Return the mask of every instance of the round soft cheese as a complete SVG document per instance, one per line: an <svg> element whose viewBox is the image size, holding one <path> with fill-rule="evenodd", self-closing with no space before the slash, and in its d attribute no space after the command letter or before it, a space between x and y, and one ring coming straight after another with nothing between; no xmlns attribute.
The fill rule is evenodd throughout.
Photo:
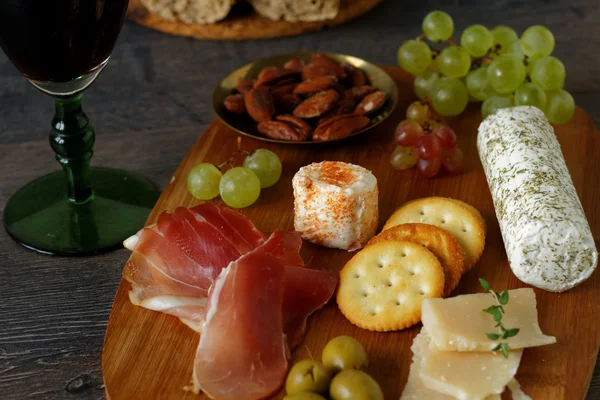
<svg viewBox="0 0 600 400"><path fill-rule="evenodd" d="M294 223L296 231L300 232L304 239L323 246L351 251L362 248L375 235L378 224L378 191L376 177L368 170L357 165L341 162L325 161L320 163L314 163L301 168L293 178L293 185L295 201L294 206Z"/></svg>

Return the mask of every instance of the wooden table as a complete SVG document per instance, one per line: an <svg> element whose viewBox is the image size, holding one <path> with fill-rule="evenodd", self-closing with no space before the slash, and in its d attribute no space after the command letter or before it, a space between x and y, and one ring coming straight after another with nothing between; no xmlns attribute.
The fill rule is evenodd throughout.
<svg viewBox="0 0 600 400"><path fill-rule="evenodd" d="M93 164L124 168L143 174L164 188L184 155L213 118L209 97L216 82L231 70L258 57L294 50L321 50L353 54L379 64L396 64L396 48L406 39L419 34L422 16L440 4L452 15L459 30L475 22L491 27L504 23L520 31L533 24L545 24L557 37L555 53L567 67L566 89L573 93L576 101L600 127L600 54L597 50L600 46L600 4L597 0L511 1L465 1L460 5L446 6L447 2L436 0L425 2L388 0L368 15L350 24L315 34L277 40L239 43L208 41L204 42L166 36L126 23L112 59L102 75L85 96L85 108L98 133ZM0 234L0 398L5 399L104 399L100 357L104 334L113 299L128 252L124 250L94 257L78 258L57 258L39 255L20 247L1 229ZM0 56L0 207L21 186L37 176L58 168L48 144L47 136L53 111L51 101L28 85L4 56ZM600 399L600 364L592 380L588 399Z"/></svg>

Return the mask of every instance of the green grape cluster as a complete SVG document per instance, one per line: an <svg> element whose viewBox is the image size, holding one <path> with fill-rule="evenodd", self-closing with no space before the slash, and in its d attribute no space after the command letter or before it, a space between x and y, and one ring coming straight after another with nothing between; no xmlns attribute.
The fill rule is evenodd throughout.
<svg viewBox="0 0 600 400"><path fill-rule="evenodd" d="M424 18L422 26L424 34L416 39L407 41L398 49L398 61L401 67L415 76L414 91L420 99L429 101L436 112L443 116L453 116L462 113L469 102L482 102L481 111L484 118L502 108L525 105L541 108L551 123L562 124L570 120L574 113L575 104L572 96L563 89L566 72L563 63L551 54L556 43L553 35L545 26L538 25L527 28L520 37L512 28L501 25L490 29L478 24L469 26L463 31L458 44L453 41L454 22L448 13L438 10L430 13Z"/></svg>
<svg viewBox="0 0 600 400"><path fill-rule="evenodd" d="M259 149L245 157L243 166L231 168L223 174L217 166L209 163L202 163L192 168L188 174L187 185L191 195L201 200L211 200L220 195L222 200L229 206L235 208L243 208L251 205L259 198L261 189L267 188L277 183L282 173L282 163L276 154L266 149Z"/></svg>

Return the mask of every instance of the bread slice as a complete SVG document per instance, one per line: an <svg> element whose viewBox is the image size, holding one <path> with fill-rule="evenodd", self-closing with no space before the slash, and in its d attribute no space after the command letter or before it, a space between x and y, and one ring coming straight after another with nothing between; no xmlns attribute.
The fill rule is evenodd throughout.
<svg viewBox="0 0 600 400"><path fill-rule="evenodd" d="M208 24L217 22L226 18L230 11L236 0L140 0L143 5L151 12L158 14L163 18L167 20L179 20L188 23Z"/></svg>
<svg viewBox="0 0 600 400"><path fill-rule="evenodd" d="M267 18L274 20L278 20L283 19L290 22L305 21L319 21L328 19L332 19L336 17L340 7L340 0L250 0L250 2L257 12Z"/></svg>

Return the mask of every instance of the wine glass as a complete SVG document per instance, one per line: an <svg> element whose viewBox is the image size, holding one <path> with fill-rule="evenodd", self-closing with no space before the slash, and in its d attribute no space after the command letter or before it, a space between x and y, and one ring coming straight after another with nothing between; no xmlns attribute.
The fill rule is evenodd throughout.
<svg viewBox="0 0 600 400"><path fill-rule="evenodd" d="M78 255L95 253L120 247L123 240L141 228L158 197L157 189L149 181L122 170L89 166L95 137L94 130L82 108L81 100L84 91L98 76L109 59L122 26L129 0L1 0L0 5L0 46L10 60L33 86L52 97L55 104L55 114L51 124L50 143L63 170L45 175L29 183L17 191L6 204L3 220L7 232L25 247L44 253L60 255Z"/></svg>

